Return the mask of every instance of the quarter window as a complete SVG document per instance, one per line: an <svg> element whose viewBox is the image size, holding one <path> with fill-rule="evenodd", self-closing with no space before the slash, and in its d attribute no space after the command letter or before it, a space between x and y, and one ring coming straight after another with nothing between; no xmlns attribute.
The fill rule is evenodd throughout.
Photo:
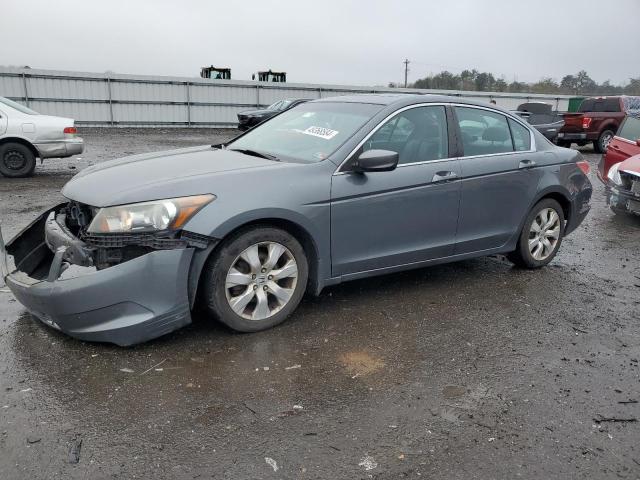
<svg viewBox="0 0 640 480"><path fill-rule="evenodd" d="M504 115L476 108L456 107L456 114L462 138L463 147L465 156L471 156L495 154L499 153L512 152L514 149L507 119Z"/></svg>
<svg viewBox="0 0 640 480"><path fill-rule="evenodd" d="M372 135L365 143L360 152L373 149L378 149L394 151L399 154L399 164L403 164L448 158L448 138L445 107L441 106L426 106L408 109L400 113L389 120Z"/></svg>
<svg viewBox="0 0 640 480"><path fill-rule="evenodd" d="M511 132L513 139L513 143L516 151L527 151L531 149L531 138L529 130L517 122L516 122L511 119L508 119Z"/></svg>

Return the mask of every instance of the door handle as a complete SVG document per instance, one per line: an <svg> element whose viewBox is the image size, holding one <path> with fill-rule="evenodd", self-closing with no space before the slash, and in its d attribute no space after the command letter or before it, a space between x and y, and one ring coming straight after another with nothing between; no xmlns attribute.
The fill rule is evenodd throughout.
<svg viewBox="0 0 640 480"><path fill-rule="evenodd" d="M620 147L616 145L611 145L610 143L609 147L610 145L613 149L617 150L620 150Z"/></svg>
<svg viewBox="0 0 640 480"><path fill-rule="evenodd" d="M439 183L451 181L457 178L458 176L455 172L449 171L440 171L435 173L432 179L433 184L434 183Z"/></svg>
<svg viewBox="0 0 640 480"><path fill-rule="evenodd" d="M532 168L533 167L536 165L536 162L532 160L527 159L525 160L520 161L519 166L520 169Z"/></svg>

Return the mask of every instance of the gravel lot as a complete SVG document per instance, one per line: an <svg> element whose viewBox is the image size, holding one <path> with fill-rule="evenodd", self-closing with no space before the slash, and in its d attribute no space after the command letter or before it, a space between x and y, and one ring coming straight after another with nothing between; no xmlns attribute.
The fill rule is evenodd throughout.
<svg viewBox="0 0 640 480"><path fill-rule="evenodd" d="M307 479L358 478L640 478L640 421L640 384L640 218L618 218L605 206L601 183L591 174L595 189L592 211L581 227L567 238L552 265L539 271L520 271L501 258L491 257L349 283L326 289L319 298L307 297L288 323L266 332L242 336L200 317L188 328L149 343L130 349L75 341L46 327L30 317L5 288L0 289L0 479L151 478ZM235 133L229 130L131 130L83 129L87 152L78 158L46 161L31 179L11 180L0 178L0 216L6 236L12 236L43 209L60 200L59 188L76 172L90 164L133 153L220 142ZM584 154L594 166L600 157L585 147Z"/></svg>

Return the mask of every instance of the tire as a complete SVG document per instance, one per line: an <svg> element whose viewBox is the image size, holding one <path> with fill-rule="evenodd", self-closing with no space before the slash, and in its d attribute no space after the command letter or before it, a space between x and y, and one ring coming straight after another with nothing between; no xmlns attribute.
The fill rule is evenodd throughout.
<svg viewBox="0 0 640 480"><path fill-rule="evenodd" d="M205 266L202 298L205 308L212 316L236 331L243 332L255 332L270 328L281 323L296 309L306 290L308 278L308 261L303 247L293 236L283 230L267 226L257 226L239 231L226 240L216 253L210 258ZM278 258L275 265L270 269L269 253ZM283 276L275 280L271 274ZM236 311L231 307L235 303Z"/></svg>
<svg viewBox="0 0 640 480"><path fill-rule="evenodd" d="M515 250L507 255L508 259L517 266L532 269L543 267L552 261L561 245L564 233L565 223L564 214L562 208L558 202L552 199L543 199L534 206L527 216ZM546 217L545 212L554 211L558 219L551 225L555 228L542 229L542 233L537 233L534 229L534 222L539 226L543 226L554 217ZM539 241L541 237L547 241L551 248L549 249L545 243ZM537 238L538 240L530 249L530 240L534 242ZM554 233L557 237L554 244L553 236L548 233ZM538 248L542 248L542 253Z"/></svg>
<svg viewBox="0 0 640 480"><path fill-rule="evenodd" d="M0 173L4 176L10 178L19 178L32 176L36 165L36 158L32 151L26 145L11 142L0 145Z"/></svg>
<svg viewBox="0 0 640 480"><path fill-rule="evenodd" d="M605 153L607 149L608 145L613 138L616 133L611 130L604 130L599 136L597 141L596 139L593 143L596 153Z"/></svg>

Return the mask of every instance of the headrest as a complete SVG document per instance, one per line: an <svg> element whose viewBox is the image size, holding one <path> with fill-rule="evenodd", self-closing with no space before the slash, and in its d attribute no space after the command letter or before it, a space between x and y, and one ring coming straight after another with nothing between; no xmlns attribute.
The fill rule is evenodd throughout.
<svg viewBox="0 0 640 480"><path fill-rule="evenodd" d="M486 141L499 142L503 142L509 139L510 137L509 131L506 128L494 126L488 128L483 132L482 139Z"/></svg>

